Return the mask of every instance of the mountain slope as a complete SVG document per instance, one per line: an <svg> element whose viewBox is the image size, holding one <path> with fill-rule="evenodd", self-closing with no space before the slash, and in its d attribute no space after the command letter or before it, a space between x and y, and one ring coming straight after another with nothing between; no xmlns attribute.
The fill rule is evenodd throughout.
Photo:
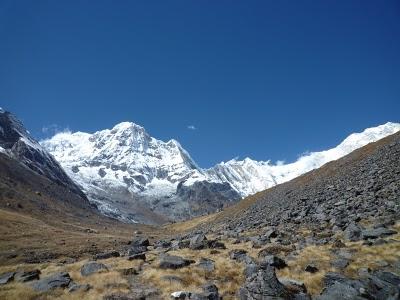
<svg viewBox="0 0 400 300"><path fill-rule="evenodd" d="M400 210L400 133L396 133L383 139L365 146L336 161L331 162L318 169L311 171L292 180L278 185L246 198L240 202L207 220L207 224L200 224L205 230L220 232L222 228L235 231L248 230L256 228L284 227L288 231L296 229L300 226L318 227L326 227L334 231L340 228L344 229L352 223L371 218L376 221L380 219L386 222L398 221Z"/></svg>
<svg viewBox="0 0 400 300"><path fill-rule="evenodd" d="M35 141L17 118L9 112L7 112L0 108L0 154L7 156L32 170L38 174L48 178L51 181L66 187L72 192L86 200L86 197L73 181L67 175L59 164L37 141Z"/></svg>
<svg viewBox="0 0 400 300"><path fill-rule="evenodd" d="M81 188L91 201L95 203L104 214L129 222L162 223L168 219L181 220L215 211L244 197L275 185L292 179L311 170L319 167L328 162L339 158L362 146L400 130L400 124L389 123L351 135L335 148L325 151L311 153L290 164L273 165L269 161L259 162L247 158L243 161L233 160L226 163L221 163L212 168L205 170L199 167L176 140L164 142L151 137L143 127L130 122L123 122L114 127L91 134L79 132L74 133L66 132L57 134L49 139L42 141L41 145L56 158L68 174Z"/></svg>

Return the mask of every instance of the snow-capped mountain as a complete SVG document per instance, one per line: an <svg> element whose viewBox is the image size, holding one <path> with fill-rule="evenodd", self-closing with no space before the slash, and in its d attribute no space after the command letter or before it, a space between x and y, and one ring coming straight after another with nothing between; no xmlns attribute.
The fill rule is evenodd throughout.
<svg viewBox="0 0 400 300"><path fill-rule="evenodd" d="M76 182L103 213L126 221L158 223L166 221L165 216L180 219L212 211L218 208L224 203L240 199L239 195L229 185L218 180L214 182L202 169L198 167L188 154L176 140L165 142L155 139L148 134L143 127L129 122L122 122L110 130L106 129L92 134L79 132L73 133L59 133L50 139L40 142L61 164L72 179ZM199 205L202 200L210 202ZM199 187L198 182L204 182Z"/></svg>
<svg viewBox="0 0 400 300"><path fill-rule="evenodd" d="M375 127L367 129L360 133L354 133L349 136L341 143L337 147L324 151L318 152L314 152L301 156L296 162L285 164L272 164L268 161L256 161L249 158L242 160L231 160L225 163L223 162L206 171L207 175L213 180L227 182L244 197L266 189L278 184L288 181L307 172L320 167L328 162L338 159L361 147L395 133L400 130L400 123L388 123Z"/></svg>
<svg viewBox="0 0 400 300"><path fill-rule="evenodd" d="M336 147L327 151L316 152L303 156L293 163L273 165L268 161L255 161L248 158L241 160L233 160L219 164L209 169L201 169L176 140L164 142L151 137L141 126L128 122L123 122L110 129L102 130L93 134L78 132L73 133L67 132L59 133L47 140L42 141L41 145L57 159L71 178L81 187L91 201L96 203L103 213L126 221L135 222L157 223L170 219L182 219L213 211L241 198L292 179L306 172L319 167L328 162L342 157L356 149L400 130L400 124L390 123L367 129L361 133L352 134Z"/></svg>
<svg viewBox="0 0 400 300"><path fill-rule="evenodd" d="M32 137L19 120L12 114L0 108L0 153L12 159L17 161L40 175L46 177L53 182L66 187L72 192L78 195L87 201L86 197L76 185L67 175L57 161L34 139Z"/></svg>

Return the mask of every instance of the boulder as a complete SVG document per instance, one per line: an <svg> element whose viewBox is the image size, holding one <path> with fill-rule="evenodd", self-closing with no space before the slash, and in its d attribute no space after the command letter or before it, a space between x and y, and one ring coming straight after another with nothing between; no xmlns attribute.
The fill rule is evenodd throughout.
<svg viewBox="0 0 400 300"><path fill-rule="evenodd" d="M218 289L216 285L212 283L208 283L204 285L203 284L202 290L203 288L203 292L198 294L192 294L190 298L190 299L197 300L219 300L220 298Z"/></svg>
<svg viewBox="0 0 400 300"><path fill-rule="evenodd" d="M197 234L190 239L189 248L193 250L197 250L206 248L208 245L207 239L205 235L203 234Z"/></svg>
<svg viewBox="0 0 400 300"><path fill-rule="evenodd" d="M219 241L215 240L209 240L207 244L207 247L211 249L226 249L226 248L225 244Z"/></svg>
<svg viewBox="0 0 400 300"><path fill-rule="evenodd" d="M313 264L309 264L305 267L305 271L310 273L314 273L318 272L319 269Z"/></svg>
<svg viewBox="0 0 400 300"><path fill-rule="evenodd" d="M159 240L155 242L154 245L155 248L166 248L170 247L172 243L170 242L172 241L164 240Z"/></svg>
<svg viewBox="0 0 400 300"><path fill-rule="evenodd" d="M292 291L295 291L299 293L307 293L307 290L305 284L302 282L287 278L279 278L279 281L287 288Z"/></svg>
<svg viewBox="0 0 400 300"><path fill-rule="evenodd" d="M190 242L190 240L175 240L171 242L171 247L174 249L180 249L189 248Z"/></svg>
<svg viewBox="0 0 400 300"><path fill-rule="evenodd" d="M150 243L148 239L144 237L140 238L134 238L131 243L132 246L146 246L144 247L150 246Z"/></svg>
<svg viewBox="0 0 400 300"><path fill-rule="evenodd" d="M177 291L172 293L171 294L171 298L173 299L177 299L181 300L190 299L190 298L192 294L191 292L185 291Z"/></svg>
<svg viewBox="0 0 400 300"><path fill-rule="evenodd" d="M87 263L82 266L80 271L82 276L88 276L92 274L101 272L108 271L108 269L106 265L92 261Z"/></svg>
<svg viewBox="0 0 400 300"><path fill-rule="evenodd" d="M205 270L206 271L211 272L215 270L215 262L213 260L205 258L201 258L199 262L196 266Z"/></svg>
<svg viewBox="0 0 400 300"><path fill-rule="evenodd" d="M269 239L272 238L276 238L278 235L276 230L274 229L269 229L269 230L265 232L263 236L264 236Z"/></svg>
<svg viewBox="0 0 400 300"><path fill-rule="evenodd" d="M396 231L383 227L378 227L380 228L376 228L364 230L362 232L362 237L364 240L381 238L384 237L392 235L397 233Z"/></svg>
<svg viewBox="0 0 400 300"><path fill-rule="evenodd" d="M142 253L147 252L147 246L135 246L131 247L128 251L128 256L130 256Z"/></svg>
<svg viewBox="0 0 400 300"><path fill-rule="evenodd" d="M356 224L352 223L344 230L344 236L346 240L351 241L357 241L362 239L362 228Z"/></svg>
<svg viewBox="0 0 400 300"><path fill-rule="evenodd" d="M141 253L137 254L134 254L129 256L128 259L128 260L132 261L130 260L144 260L144 261L146 260L146 256L145 253Z"/></svg>
<svg viewBox="0 0 400 300"><path fill-rule="evenodd" d="M236 250L231 250L229 253L229 257L234 260L241 261L243 257L247 255L247 251L246 250L238 249L234 249Z"/></svg>
<svg viewBox="0 0 400 300"><path fill-rule="evenodd" d="M88 291L93 287L89 284L77 284L74 282L73 282L69 285L68 292L70 292L71 293L79 291L86 292Z"/></svg>
<svg viewBox="0 0 400 300"><path fill-rule="evenodd" d="M6 284L10 282L14 279L15 273L16 272L8 272L0 274L0 285L2 285Z"/></svg>
<svg viewBox="0 0 400 300"><path fill-rule="evenodd" d="M261 263L255 271L247 277L244 285L240 288L239 292L239 296L241 300L266 300L279 299L278 297L285 299L290 299L290 294L289 292L282 283L280 283L275 274L275 268L267 263Z"/></svg>
<svg viewBox="0 0 400 300"><path fill-rule="evenodd" d="M315 299L319 300L333 300L337 299L344 300L360 300L365 299L360 296L358 291L353 287L344 283L339 282L335 282L335 283L323 290L322 294Z"/></svg>
<svg viewBox="0 0 400 300"><path fill-rule="evenodd" d="M345 258L339 258L332 261L331 265L336 268L341 270L345 269L349 264L350 262L351 261Z"/></svg>
<svg viewBox="0 0 400 300"><path fill-rule="evenodd" d="M266 257L265 255L264 261L268 264L276 268L277 269L281 269L286 267L287 266L286 262L282 259L274 255L267 255Z"/></svg>
<svg viewBox="0 0 400 300"><path fill-rule="evenodd" d="M15 278L14 279L18 282L26 282L34 280L38 280L39 278L40 272L41 274L40 270L36 269L35 270L27 271L20 271L15 274Z"/></svg>
<svg viewBox="0 0 400 300"><path fill-rule="evenodd" d="M159 268L164 269L177 269L185 267L191 264L192 263L194 263L194 261L185 259L181 257L177 256L165 255L160 258Z"/></svg>
<svg viewBox="0 0 400 300"><path fill-rule="evenodd" d="M57 273L32 283L32 288L37 291L41 292L45 292L58 288L66 288L71 282L72 281L69 274L65 272L60 272L62 273Z"/></svg>

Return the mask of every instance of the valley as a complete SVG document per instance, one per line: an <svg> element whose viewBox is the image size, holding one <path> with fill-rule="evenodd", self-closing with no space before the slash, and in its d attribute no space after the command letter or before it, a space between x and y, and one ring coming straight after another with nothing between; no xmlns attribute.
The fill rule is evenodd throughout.
<svg viewBox="0 0 400 300"><path fill-rule="evenodd" d="M400 294L400 133L389 134L354 149L339 159L327 162L287 181L213 209L184 221L165 220L159 224L148 225L132 222L124 222L99 210L87 190L79 191L80 185L70 180L58 180L68 173L33 139L27 147L21 147L20 136L28 134L19 127L4 126L0 157L0 299L212 299L255 299L398 299ZM136 207L142 216L153 217L154 211L144 207ZM196 203L196 193L186 191L193 203L201 207L203 202ZM125 171L109 166L116 173ZM205 189L195 181L196 189ZM207 174L201 169L197 169L200 174ZM207 186L208 192L215 190Z"/></svg>

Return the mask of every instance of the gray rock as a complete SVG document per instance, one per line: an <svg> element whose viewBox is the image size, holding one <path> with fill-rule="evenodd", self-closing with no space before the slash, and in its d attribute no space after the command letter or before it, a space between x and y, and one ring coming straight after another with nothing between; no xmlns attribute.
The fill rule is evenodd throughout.
<svg viewBox="0 0 400 300"><path fill-rule="evenodd" d="M369 239L375 239L392 235L398 233L395 231L384 227L380 227L378 228L363 230L362 233L362 238L366 240Z"/></svg>
<svg viewBox="0 0 400 300"><path fill-rule="evenodd" d="M160 258L160 260L159 267L162 269L177 269L185 267L189 265L195 261L185 259L181 257L177 256L165 255Z"/></svg>
<svg viewBox="0 0 400 300"><path fill-rule="evenodd" d="M145 247L150 246L150 243L148 239L144 237L140 237L138 238L134 238L131 243L132 246L143 246Z"/></svg>
<svg viewBox="0 0 400 300"><path fill-rule="evenodd" d="M188 291L187 291L178 291L171 294L171 299L183 300L188 299L194 299L190 297L192 296L192 293Z"/></svg>
<svg viewBox="0 0 400 300"><path fill-rule="evenodd" d="M111 251L109 252L101 253L94 255L93 259L95 260L106 259L114 257L119 257L120 255L120 253L116 251Z"/></svg>
<svg viewBox="0 0 400 300"><path fill-rule="evenodd" d="M190 239L190 241L189 248L193 250L197 250L206 248L208 243L207 240L206 236L203 234L198 234L194 236Z"/></svg>
<svg viewBox="0 0 400 300"><path fill-rule="evenodd" d="M134 246L132 247L128 250L128 256L130 256L143 253L148 251L147 246Z"/></svg>
<svg viewBox="0 0 400 300"><path fill-rule="evenodd" d="M246 278L249 277L251 277L254 273L258 271L259 267L259 266L254 263L250 263L252 264L247 264L244 270L244 274Z"/></svg>
<svg viewBox="0 0 400 300"><path fill-rule="evenodd" d="M107 266L101 263L95 262L88 262L82 266L80 271L82 276L88 276L92 274L101 272L108 271L108 270Z"/></svg>
<svg viewBox="0 0 400 300"><path fill-rule="evenodd" d="M318 272L319 269L313 264L308 264L305 269L305 271L310 273L314 273Z"/></svg>
<svg viewBox="0 0 400 300"><path fill-rule="evenodd" d="M362 228L359 226L353 223L352 223L345 229L344 234L345 239L346 239L349 241L357 241L362 239Z"/></svg>
<svg viewBox="0 0 400 300"><path fill-rule="evenodd" d="M268 238L268 239L271 238L276 238L278 235L276 230L274 229L270 229L264 233L264 236Z"/></svg>
<svg viewBox="0 0 400 300"><path fill-rule="evenodd" d="M278 269L281 269L286 267L287 266L286 262L282 259L274 255L268 255L264 257L264 261L268 264Z"/></svg>
<svg viewBox="0 0 400 300"><path fill-rule="evenodd" d="M154 243L154 247L157 248L167 248L171 246L172 245L171 241L165 240L159 240Z"/></svg>
<svg viewBox="0 0 400 300"><path fill-rule="evenodd" d="M237 249L235 250L231 250L229 253L229 257L234 260L240 261L244 258L243 257L247 255L247 251L242 249Z"/></svg>
<svg viewBox="0 0 400 300"><path fill-rule="evenodd" d="M341 270L345 269L349 264L351 262L347 259L343 258L339 258L332 261L331 265L336 268Z"/></svg>
<svg viewBox="0 0 400 300"><path fill-rule="evenodd" d="M28 282L34 280L38 280L41 273L40 270L36 269L35 270L27 271L20 271L15 274L15 278L14 279L18 282Z"/></svg>
<svg viewBox="0 0 400 300"><path fill-rule="evenodd" d="M207 245L208 248L213 249L226 249L226 248L225 244L219 241L215 240L209 240L206 245Z"/></svg>
<svg viewBox="0 0 400 300"><path fill-rule="evenodd" d="M2 285L6 284L10 282L14 279L15 273L16 272L9 272L5 273L2 273L0 276L0 285Z"/></svg>
<svg viewBox="0 0 400 300"><path fill-rule="evenodd" d="M360 296L358 291L354 288L353 287L343 283L339 282L335 282L335 283L325 289L324 290L320 296L316 297L317 300L336 300L334 299L341 300L358 300L365 299Z"/></svg>
<svg viewBox="0 0 400 300"><path fill-rule="evenodd" d="M72 281L68 273L64 272L60 272L62 273L57 273L32 283L32 288L37 291L41 292L45 292L58 288L66 288L71 282Z"/></svg>
<svg viewBox="0 0 400 300"><path fill-rule="evenodd" d="M254 273L247 277L244 285L240 288L239 292L239 296L241 300L262 300L285 299L289 299L290 294L282 283L280 283L276 276L274 267L270 266L269 264L263 263L257 269Z"/></svg>
<svg viewBox="0 0 400 300"><path fill-rule="evenodd" d="M211 272L215 270L215 262L213 260L205 258L201 258L197 266L203 269L208 272Z"/></svg>
<svg viewBox="0 0 400 300"><path fill-rule="evenodd" d="M189 298L189 299L196 300L220 300L218 289L216 285L212 283L207 283L202 287L203 291L202 293L192 293Z"/></svg>
<svg viewBox="0 0 400 300"><path fill-rule="evenodd" d="M287 278L279 278L279 281L287 288L292 291L296 291L298 293L307 293L307 290L305 284L302 282Z"/></svg>
<svg viewBox="0 0 400 300"><path fill-rule="evenodd" d="M134 254L129 256L128 259L129 260L144 260L144 261L146 260L146 256L145 253L141 253L137 254Z"/></svg>
<svg viewBox="0 0 400 300"><path fill-rule="evenodd" d="M74 292L81 291L86 292L88 291L93 287L89 284L77 284L74 282L73 282L69 285L68 292L72 293Z"/></svg>

